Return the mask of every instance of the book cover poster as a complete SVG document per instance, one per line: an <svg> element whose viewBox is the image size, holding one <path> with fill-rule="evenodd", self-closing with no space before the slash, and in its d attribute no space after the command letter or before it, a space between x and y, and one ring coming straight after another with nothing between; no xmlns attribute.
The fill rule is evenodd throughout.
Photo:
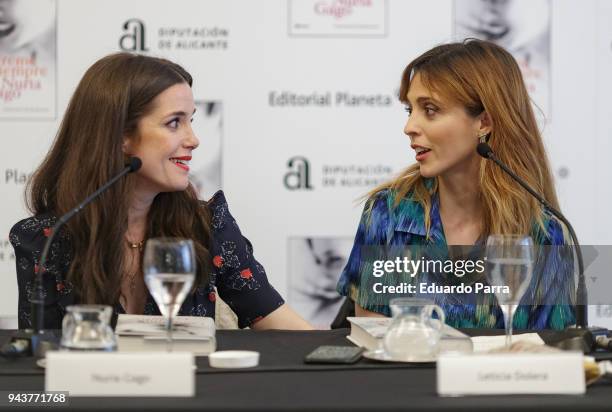
<svg viewBox="0 0 612 412"><path fill-rule="evenodd" d="M387 35L387 22L388 4L387 0L288 0L288 21L289 36L310 36L343 37L357 36L364 37L383 37Z"/></svg>
<svg viewBox="0 0 612 412"><path fill-rule="evenodd" d="M551 8L549 0L456 0L454 4L454 18L455 36L458 41L468 38L475 38L491 41L503 47L511 53L517 61L520 67L529 93L536 107L536 116L542 115L546 118L550 117L550 54Z"/></svg>
<svg viewBox="0 0 612 412"><path fill-rule="evenodd" d="M207 101L199 100L195 102L196 107L196 111L193 116L192 128L200 142L198 148L193 151L192 158L190 165L190 180L195 187L199 195L200 199L209 200L216 191L222 188L222 148L223 126L223 104L219 101Z"/></svg>
<svg viewBox="0 0 612 412"><path fill-rule="evenodd" d="M353 239L345 237L302 237L300 238L290 238L288 242L288 251L289 255L288 264L288 302L297 312L316 327L323 328L329 328L345 298L336 291L337 282L350 254Z"/></svg>
<svg viewBox="0 0 612 412"><path fill-rule="evenodd" d="M0 119L55 119L56 112L57 18L56 20L57 8L56 0L0 0Z"/></svg>

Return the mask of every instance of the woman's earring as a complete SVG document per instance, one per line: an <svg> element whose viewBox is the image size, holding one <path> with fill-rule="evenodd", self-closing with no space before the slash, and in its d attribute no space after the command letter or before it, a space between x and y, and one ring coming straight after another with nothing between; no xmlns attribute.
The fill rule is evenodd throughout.
<svg viewBox="0 0 612 412"><path fill-rule="evenodd" d="M486 143L487 141L488 134L484 133L486 134L483 134L477 137L479 137L479 142L482 143Z"/></svg>

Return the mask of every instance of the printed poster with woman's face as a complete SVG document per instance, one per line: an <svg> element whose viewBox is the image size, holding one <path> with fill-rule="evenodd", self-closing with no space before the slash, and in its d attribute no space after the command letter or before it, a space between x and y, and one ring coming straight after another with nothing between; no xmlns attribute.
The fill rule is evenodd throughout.
<svg viewBox="0 0 612 412"><path fill-rule="evenodd" d="M535 105L536 118L540 120L544 114L545 119L550 120L550 29L551 7L549 0L455 0L454 5L454 17L455 37L458 42L466 38L475 38L491 41L507 49L516 59L521 69L529 93Z"/></svg>
<svg viewBox="0 0 612 412"><path fill-rule="evenodd" d="M0 119L55 119L56 115L56 15L56 0L0 0Z"/></svg>
<svg viewBox="0 0 612 412"><path fill-rule="evenodd" d="M209 200L218 190L222 189L222 175L223 117L223 102L219 101L213 101L197 100L195 102L196 110L193 116L192 129L199 141L199 146L192 154L192 160L190 163L190 180L196 189L201 200Z"/></svg>
<svg viewBox="0 0 612 412"><path fill-rule="evenodd" d="M288 303L303 317L317 328L329 328L340 308L345 298L336 291L336 286L342 271L348 260L352 246L353 241L352 237L293 237L288 239L288 271L287 275L288 285Z"/></svg>

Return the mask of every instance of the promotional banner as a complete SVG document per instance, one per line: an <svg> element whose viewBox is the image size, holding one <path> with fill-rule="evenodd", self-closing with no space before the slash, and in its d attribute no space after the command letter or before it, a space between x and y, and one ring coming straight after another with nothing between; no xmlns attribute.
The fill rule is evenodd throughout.
<svg viewBox="0 0 612 412"><path fill-rule="evenodd" d="M56 33L57 29L56 0L5 0L0 5L1 12L0 23L0 119L54 119L56 115L56 56L57 42Z"/></svg>
<svg viewBox="0 0 612 412"><path fill-rule="evenodd" d="M511 0L497 1L467 0L455 0L454 11L455 38L459 40L467 38L475 38L492 41L510 51L520 66L527 88L534 103L534 108L541 119L550 117L550 29L551 7L550 0Z"/></svg>
<svg viewBox="0 0 612 412"><path fill-rule="evenodd" d="M407 136L402 132L408 116L397 96L402 71L413 58L438 44L474 36L491 40L509 49L520 64L540 122L563 209L584 244L612 244L612 221L606 208L612 201L612 169L609 164L612 106L609 101L612 42L610 2L603 0L555 2L548 0L466 1L374 0L174 0L171 8L166 0L9 0L0 2L0 94L1 178L0 229L6 236L0 243L0 315L15 316L17 308L16 261L7 236L13 224L29 215L22 200L27 181L50 148L71 95L87 67L109 53L128 52L167 58L185 67L194 78L193 93L197 105L192 126L201 143L194 152L190 176L202 199L209 199L219 188L224 190L231 212L274 286L300 314L319 327L328 327L342 302L334 287L349 254L367 193L416 161ZM612 324L611 312L600 311L601 324Z"/></svg>

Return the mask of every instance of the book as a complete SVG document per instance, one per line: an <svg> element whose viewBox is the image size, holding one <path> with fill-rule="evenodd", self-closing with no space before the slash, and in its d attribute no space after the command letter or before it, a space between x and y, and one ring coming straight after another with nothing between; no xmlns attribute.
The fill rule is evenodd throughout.
<svg viewBox="0 0 612 412"><path fill-rule="evenodd" d="M165 328L166 320L163 316L120 314L115 331L117 338L118 350L122 352L165 351L167 347L167 333ZM216 350L216 330L213 318L205 317L179 316L173 319L172 347L173 351L182 351L191 352L196 356L205 356Z"/></svg>
<svg viewBox="0 0 612 412"><path fill-rule="evenodd" d="M393 318L367 317L348 317L347 319L351 325L351 334L346 338L359 347L363 347L367 350L375 350L382 347L382 340Z"/></svg>
<svg viewBox="0 0 612 412"><path fill-rule="evenodd" d="M487 352L501 348L504 348L506 336L505 335L489 336L478 336L472 337L474 352ZM524 333L522 334L516 334L512 336L512 340L513 344L518 342L527 343L538 348L539 346L544 347L545 343L537 333Z"/></svg>
<svg viewBox="0 0 612 412"><path fill-rule="evenodd" d="M351 334L346 338L356 345L373 351L382 348L382 341L387 330L393 320L392 318L372 317L348 317L347 319L351 324ZM470 340L469 336L450 326L445 324L442 329L443 333L441 338L442 342L442 346L450 348L454 346L461 347L466 346L461 341L467 340L468 343ZM435 318L432 320L438 322Z"/></svg>

